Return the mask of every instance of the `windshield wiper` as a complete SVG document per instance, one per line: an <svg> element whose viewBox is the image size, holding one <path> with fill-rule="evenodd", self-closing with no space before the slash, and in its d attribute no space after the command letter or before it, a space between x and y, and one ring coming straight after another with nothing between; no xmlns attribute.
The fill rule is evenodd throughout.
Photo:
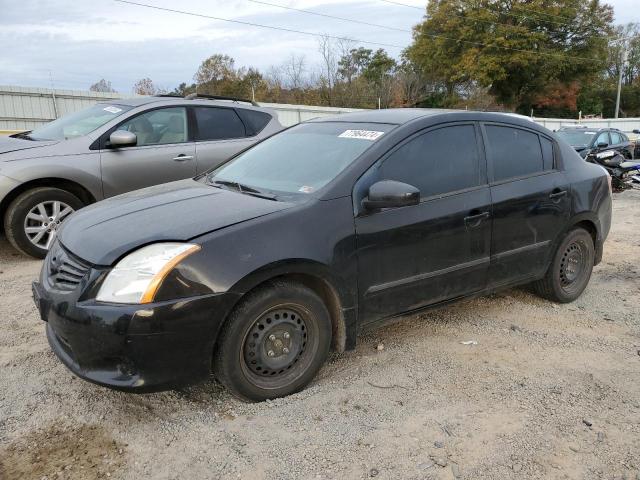
<svg viewBox="0 0 640 480"><path fill-rule="evenodd" d="M216 185L228 186L236 188L239 192L261 198L277 201L277 197L275 195L262 192L252 187L234 181L220 180L214 180L212 183Z"/></svg>
<svg viewBox="0 0 640 480"><path fill-rule="evenodd" d="M35 139L30 136L29 133L31 131L26 131L28 132L22 132L11 135L12 138L18 138L34 141Z"/></svg>

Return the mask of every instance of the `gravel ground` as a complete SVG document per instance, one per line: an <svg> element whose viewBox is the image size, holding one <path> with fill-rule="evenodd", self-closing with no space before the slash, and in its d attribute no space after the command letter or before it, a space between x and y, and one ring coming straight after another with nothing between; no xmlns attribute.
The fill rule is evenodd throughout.
<svg viewBox="0 0 640 480"><path fill-rule="evenodd" d="M13 255L3 238L0 244L0 478L69 479L119 478L187 479L307 479L379 478L384 479L575 478L640 479L640 239L637 220L640 191L615 195L614 222L601 265L597 266L586 293L572 305L554 305L518 288L411 317L361 337L356 351L333 356L309 388L288 398L257 404L239 403L213 381L182 390L144 396L111 391L74 378L48 349L43 327L30 298L30 282L36 277L40 263ZM477 340L477 345L461 345L461 341Z"/></svg>

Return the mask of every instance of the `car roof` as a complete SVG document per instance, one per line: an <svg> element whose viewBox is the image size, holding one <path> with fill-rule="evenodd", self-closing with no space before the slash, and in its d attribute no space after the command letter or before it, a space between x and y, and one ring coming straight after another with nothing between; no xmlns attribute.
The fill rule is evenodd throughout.
<svg viewBox="0 0 640 480"><path fill-rule="evenodd" d="M623 133L620 129L612 127L591 127L584 125L578 125L574 126L562 126L559 131L575 130L576 131L597 131L595 132L604 131L613 131Z"/></svg>
<svg viewBox="0 0 640 480"><path fill-rule="evenodd" d="M342 122L365 123L381 123L401 125L419 118L446 116L448 120L454 121L459 118L461 120L467 120L472 116L479 120L490 121L504 121L519 124L524 121L534 123L530 118L523 115L511 113L503 113L445 109L419 108L397 108L393 109L365 110L356 112L346 113L328 117L318 117L308 122Z"/></svg>
<svg viewBox="0 0 640 480"><path fill-rule="evenodd" d="M179 103L183 105L186 101L190 104L200 105L230 106L230 105L244 108L262 110L269 110L262 107L252 105L242 100L218 100L203 98L188 98L177 96L168 96L138 96L130 98L115 99L107 101L99 102L100 104L115 105L121 105L133 107L138 107L146 105L155 104L171 105L173 103Z"/></svg>

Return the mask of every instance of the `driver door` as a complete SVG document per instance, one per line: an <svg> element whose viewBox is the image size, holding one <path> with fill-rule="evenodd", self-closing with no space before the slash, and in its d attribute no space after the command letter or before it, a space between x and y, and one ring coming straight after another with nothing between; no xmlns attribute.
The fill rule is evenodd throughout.
<svg viewBox="0 0 640 480"><path fill-rule="evenodd" d="M186 107L167 107L145 112L128 119L117 127L118 130L125 130L136 134L138 140L135 146L120 148L106 148L101 150L100 157L103 189L105 198L141 188L196 176L195 145L189 134L189 125Z"/></svg>
<svg viewBox="0 0 640 480"><path fill-rule="evenodd" d="M357 240L358 281L361 323L367 323L482 290L486 287L490 255L491 229L491 198L486 179L486 167L480 144L478 127L472 122L441 127L418 134L401 144L361 179L373 183L380 180L395 180L412 185L420 190L421 200L419 205L359 212L355 220Z"/></svg>

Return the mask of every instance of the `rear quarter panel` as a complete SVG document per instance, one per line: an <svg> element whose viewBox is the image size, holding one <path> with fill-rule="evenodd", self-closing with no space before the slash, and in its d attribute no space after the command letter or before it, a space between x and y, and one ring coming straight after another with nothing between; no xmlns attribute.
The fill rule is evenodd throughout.
<svg viewBox="0 0 640 480"><path fill-rule="evenodd" d="M602 243L607 237L611 226L612 206L612 199L609 187L608 174L603 168L585 161L569 146L561 143L561 150L566 172L571 185L572 199L572 225L587 219L595 224L598 234L598 242Z"/></svg>

